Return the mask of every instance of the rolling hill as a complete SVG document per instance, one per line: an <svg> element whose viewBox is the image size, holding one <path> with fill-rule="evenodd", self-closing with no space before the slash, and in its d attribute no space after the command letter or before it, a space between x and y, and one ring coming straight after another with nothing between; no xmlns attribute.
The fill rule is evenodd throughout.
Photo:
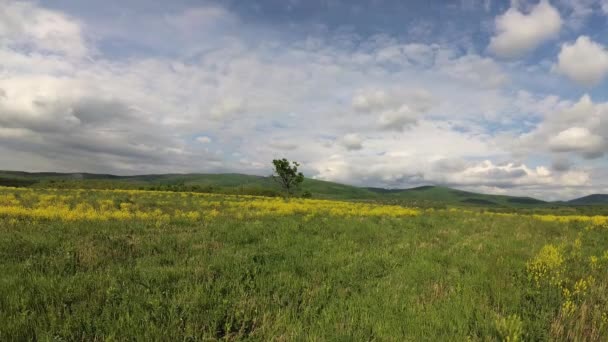
<svg viewBox="0 0 608 342"><path fill-rule="evenodd" d="M170 174L123 176L104 174L80 173L55 173L51 172L33 173L17 171L0 171L0 186L79 188L102 188L151 189L159 190L217 192L224 193L264 195L280 195L280 187L269 177L231 173L221 174ZM366 188L306 178L301 191L308 191L315 198L374 201L421 206L434 206L449 205L504 208L544 208L552 206L608 205L608 195L595 194L565 202L547 202L533 198L474 193L441 186L424 186L407 189Z"/></svg>
<svg viewBox="0 0 608 342"><path fill-rule="evenodd" d="M104 174L76 173L31 173L16 171L0 171L0 185L11 186L60 187L105 188L165 188L177 187L194 188L205 191L216 192L264 194L270 195L274 194L279 195L281 188L269 177L231 173L221 174L167 174L151 175L119 176ZM315 197L342 199L373 199L379 196L375 193L364 188L313 179L306 179L302 187L302 191L308 191L316 195Z"/></svg>
<svg viewBox="0 0 608 342"><path fill-rule="evenodd" d="M593 194L588 196L587 196L568 201L567 203L571 205L607 205L608 203L608 195L604 194Z"/></svg>
<svg viewBox="0 0 608 342"><path fill-rule="evenodd" d="M440 202L450 204L458 204L480 206L498 206L509 207L532 206L541 206L549 203L540 200L528 197L520 197L497 195L492 195L469 192L440 186L423 186L409 189L390 189L392 190L373 188L367 188L381 195L386 198L392 198L404 200L431 201Z"/></svg>

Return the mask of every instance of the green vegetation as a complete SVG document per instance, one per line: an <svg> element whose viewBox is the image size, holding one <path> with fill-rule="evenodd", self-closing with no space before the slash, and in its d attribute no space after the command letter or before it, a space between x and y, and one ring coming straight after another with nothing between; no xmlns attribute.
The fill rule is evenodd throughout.
<svg viewBox="0 0 608 342"><path fill-rule="evenodd" d="M42 173L44 174L18 172L0 171L0 181L26 180L30 183L22 185L37 188L82 189L137 189L167 191L186 191L231 194L270 196L282 196L281 186L268 177L238 174L176 174L125 176L121 177L108 175ZM310 192L313 197L320 198L347 199L371 199L379 197L366 189L336 183L310 179L306 179L301 186L302 192ZM9 186L19 186L14 183Z"/></svg>
<svg viewBox="0 0 608 342"><path fill-rule="evenodd" d="M495 195L488 195L475 193L437 186L424 186L415 188L402 190L390 190L374 188L368 188L372 191L381 194L384 200L405 200L422 202L426 201L454 205L454 204L490 207L545 207L549 203L528 197L519 197Z"/></svg>
<svg viewBox="0 0 608 342"><path fill-rule="evenodd" d="M479 194L438 186L426 186L409 189L396 189L364 188L306 178L300 186L301 194L307 197L330 199L370 201L409 206L443 208L450 206L469 207L481 207L491 210L504 211L523 210L553 210L558 209L563 212L591 214L596 213L608 214L606 199L608 195L594 195L566 202L545 202L533 198ZM72 174L52 173L32 173L9 171L0 171L0 185L42 188L75 189L137 189L146 190L213 193L267 196L282 196L282 187L270 177L236 174L171 174L128 176L119 176L99 174L76 173Z"/></svg>
<svg viewBox="0 0 608 342"><path fill-rule="evenodd" d="M594 194L592 195L591 195L576 199L567 202L570 204L577 205L597 205L608 204L608 195L598 194Z"/></svg>
<svg viewBox="0 0 608 342"><path fill-rule="evenodd" d="M562 222L552 216L507 215L459 210L426 210L415 216L399 216L399 207L387 208L386 215L368 215L347 209L353 203L259 198L252 197L162 192L118 191L25 190L1 189L0 208L5 207L0 221L0 340L260 340L394 340L471 341L564 340L605 341L608 337L608 232L605 216L587 220L575 218ZM83 217L70 215L70 210L87 213ZM115 212L110 220L99 213Z"/></svg>
<svg viewBox="0 0 608 342"><path fill-rule="evenodd" d="M290 196L294 194L299 188L301 184L304 180L304 176L302 172L298 172L298 167L301 165L295 161L290 163L287 159L283 158L284 159L277 159L273 160L274 172L272 176L273 180L278 183L287 195Z"/></svg>

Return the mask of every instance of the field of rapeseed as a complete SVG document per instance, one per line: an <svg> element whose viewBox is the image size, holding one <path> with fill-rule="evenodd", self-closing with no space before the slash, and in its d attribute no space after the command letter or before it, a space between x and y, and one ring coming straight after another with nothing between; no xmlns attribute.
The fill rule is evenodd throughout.
<svg viewBox="0 0 608 342"><path fill-rule="evenodd" d="M298 214L313 216L317 215L371 217L402 217L419 215L419 211L398 206L392 206L319 200L285 199L263 197L190 193L159 192L130 190L42 190L4 188L0 190L0 215L11 218L27 218L37 220L75 221L79 220L98 221L116 220L121 221L137 220L163 222L184 220L194 222L215 217L220 214L241 219L264 216L282 216Z"/></svg>
<svg viewBox="0 0 608 342"><path fill-rule="evenodd" d="M608 337L608 222L605 216L528 215L456 209L436 210L353 202L124 190L56 190L0 188L0 340L94 340L98 339L185 340L447 340L574 340L605 341Z"/></svg>

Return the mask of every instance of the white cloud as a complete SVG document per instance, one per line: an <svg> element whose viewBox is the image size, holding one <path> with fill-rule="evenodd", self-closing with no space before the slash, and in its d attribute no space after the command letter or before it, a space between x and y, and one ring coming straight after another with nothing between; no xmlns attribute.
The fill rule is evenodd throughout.
<svg viewBox="0 0 608 342"><path fill-rule="evenodd" d="M474 189L481 187L485 187L486 191L490 192L503 193L511 195L519 193L526 193L525 188L530 192L539 189L566 186L578 187L585 186L590 184L590 176L587 171L579 170L572 170L561 173L554 173L548 168L544 166L531 167L524 164L509 162L510 163L496 164L489 160L473 163L469 163L465 169L457 172L449 173L438 175L445 183L460 187L470 187Z"/></svg>
<svg viewBox="0 0 608 342"><path fill-rule="evenodd" d="M241 172L268 175L270 159L286 156L302 163L307 175L352 184L403 187L429 182L497 191L519 185L525 191L560 193L563 189L551 188L562 182L561 175L572 171L572 187L579 187L586 173L576 167L576 157L590 151L552 152L548 142L565 130L578 126L606 140L607 125L602 106L582 98L577 108L556 97L510 92L510 67L474 53L464 53L445 44L407 44L394 37L346 37L329 31L305 40L261 33L226 10L199 8L172 16L163 13L149 19L154 24L132 26L154 27L156 35L177 48L165 56L167 45L155 46L164 53L116 58L101 53L90 58L67 54L68 49L59 44L49 48L35 36L11 29L11 45L0 45L1 74L0 93L0 163L23 169L125 173L196 172ZM527 151L538 145L546 154L562 154L574 162L568 170L549 172L514 161L507 144L497 136L504 133L511 139L522 129L533 127L537 120L543 120L531 136ZM103 46L85 45L88 27L56 10L57 17L77 25L73 35L87 53ZM209 18L209 30L188 30L202 18ZM128 43L136 39L126 31L103 39L127 38ZM24 17L21 26L36 25L33 17ZM155 47L152 37L143 45L147 50ZM30 4L32 12L48 10ZM533 121L524 128L518 122ZM490 165L478 162L488 158Z"/></svg>
<svg viewBox="0 0 608 342"><path fill-rule="evenodd" d="M435 45L431 45L416 43L410 43L412 44L407 44L402 47L404 54L409 62L415 64L427 65L432 63L435 54L440 46Z"/></svg>
<svg viewBox="0 0 608 342"><path fill-rule="evenodd" d="M432 108L436 101L429 92L424 89L389 89L385 90L378 89L359 91L352 99L352 106L356 111L371 114L377 117L378 128L382 130L388 130L401 131L413 125L427 112Z"/></svg>
<svg viewBox="0 0 608 342"><path fill-rule="evenodd" d="M492 161L487 160L477 163L473 163L463 170L455 173L446 175L447 182L452 184L473 185L487 185L503 187L512 187L516 185L527 185L548 182L551 176L551 172L546 168L541 166L533 169L521 164L508 163L501 165L495 165Z"/></svg>
<svg viewBox="0 0 608 342"><path fill-rule="evenodd" d="M560 154L566 153L585 158L600 158L608 148L608 103L594 103L588 95L584 95L579 101L553 113L548 113L540 124L534 130L521 136L518 143L526 147L529 153L540 153L543 149Z"/></svg>
<svg viewBox="0 0 608 342"><path fill-rule="evenodd" d="M217 104L211 108L210 113L211 117L215 119L225 119L228 117L241 113L245 110L245 103L242 99L234 98L227 98L222 100Z"/></svg>
<svg viewBox="0 0 608 342"><path fill-rule="evenodd" d="M566 25L575 31L580 29L585 24L589 17L593 14L597 7L601 7L601 2L605 0L558 0L558 4L560 4L563 8L567 10L567 14Z"/></svg>
<svg viewBox="0 0 608 342"><path fill-rule="evenodd" d="M369 186L400 187L417 185L426 182L445 183L442 175L459 169L458 162L450 163L452 167L443 169L447 163L443 159L451 158L477 157L495 153L491 150L487 141L488 137L476 134L455 132L449 124L426 120L421 120L416 127L403 133L399 132L375 132L366 136L365 149L360 151L343 154L341 150L331 150L309 163L313 168L317 178ZM442 170L436 168L440 163Z"/></svg>
<svg viewBox="0 0 608 342"><path fill-rule="evenodd" d="M276 150L280 150L289 151L294 150L298 148L298 144L294 142L292 142L284 140L276 140L269 143L270 147Z"/></svg>
<svg viewBox="0 0 608 342"><path fill-rule="evenodd" d="M386 157L370 156L363 158L355 156L349 157L337 154L331 156L319 164L319 174L316 178L343 182L354 179L360 184L384 187L400 187L404 183L412 185L441 184L453 187L475 191L521 195L543 194L546 198L547 189L553 189L554 194L570 187L585 187L591 184L590 174L584 170L568 170L561 172L552 172L548 167L542 166L531 167L521 163L510 162L497 164L489 160L477 161L468 161L461 159L451 159L432 157L422 158L419 154L405 153L390 153L390 163L387 163Z"/></svg>
<svg viewBox="0 0 608 342"><path fill-rule="evenodd" d="M603 144L603 139L600 137L591 133L589 129L580 127L572 127L560 132L554 137L549 140L549 145L552 150L558 152L585 152L589 151L592 152L599 151Z"/></svg>
<svg viewBox="0 0 608 342"><path fill-rule="evenodd" d="M557 36L562 26L562 20L559 11L555 8L546 0L541 0L537 5L533 7L529 13L523 13L513 6L506 12L495 19L495 25L496 35L492 37L488 49L498 56L506 58L511 58L518 57L534 49L542 43Z"/></svg>
<svg viewBox="0 0 608 342"><path fill-rule="evenodd" d="M351 151L360 150L364 147L362 145L363 141L363 138L359 135L354 133L350 133L346 135L341 139L341 143L347 150Z"/></svg>
<svg viewBox="0 0 608 342"><path fill-rule="evenodd" d="M89 52L82 34L81 24L74 19L60 12L41 8L27 2L10 1L0 1L0 42L16 48L37 49L45 52L56 53L69 56L80 57L84 56Z"/></svg>
<svg viewBox="0 0 608 342"><path fill-rule="evenodd" d="M490 58L485 57L481 57L477 55L467 55L451 60L449 60L440 65L440 69L447 74L451 76L477 86L482 87L496 88L505 84L508 78L499 65L495 61Z"/></svg>
<svg viewBox="0 0 608 342"><path fill-rule="evenodd" d="M393 105L395 99L389 96L385 91L381 90L374 90L366 92L362 92L354 96L352 100L352 105L355 110L361 112L373 112L382 110Z"/></svg>
<svg viewBox="0 0 608 342"><path fill-rule="evenodd" d="M211 143L212 139L206 136L200 136L196 138L196 141L200 143L205 144Z"/></svg>
<svg viewBox="0 0 608 342"><path fill-rule="evenodd" d="M589 86L593 86L598 84L605 78L608 73L608 50L603 46L593 41L588 36L581 36L573 43L564 43L558 56L558 62L554 69L561 74L582 85Z"/></svg>
<svg viewBox="0 0 608 342"><path fill-rule="evenodd" d="M379 122L382 129L389 130L402 131L406 128L416 123L421 113L411 109L408 105L403 105L397 109L393 109L382 112L380 116Z"/></svg>

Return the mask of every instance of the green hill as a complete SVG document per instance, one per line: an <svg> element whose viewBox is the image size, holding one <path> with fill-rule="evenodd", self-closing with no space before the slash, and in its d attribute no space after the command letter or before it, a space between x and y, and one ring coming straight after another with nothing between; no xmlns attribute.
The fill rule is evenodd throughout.
<svg viewBox="0 0 608 342"><path fill-rule="evenodd" d="M281 187L269 177L240 174L167 174L151 175L119 176L104 174L76 173L31 173L16 171L0 171L0 185L11 186L53 187L64 188L95 188L158 189L197 190L209 192L217 192L265 195L280 195ZM332 182L310 179L306 179L302 187L302 191L308 191L316 197L342 199L373 199L379 196L375 193L366 189Z"/></svg>
<svg viewBox="0 0 608 342"><path fill-rule="evenodd" d="M372 191L382 195L382 197L388 199L418 201L422 202L428 201L452 204L497 207L518 207L541 206L546 205L547 202L527 197L518 197L498 195L489 195L470 192L439 186L423 186L409 189L398 189L392 190L373 188L367 188Z"/></svg>
<svg viewBox="0 0 608 342"><path fill-rule="evenodd" d="M17 171L0 171L0 186L66 188L81 188L108 189L113 188L204 192L276 196L281 194L281 188L269 177L231 173L221 174L160 174L128 176L119 176L107 174L75 173L55 173L51 172L33 173ZM547 202L532 198L474 193L440 186L424 186L408 189L365 188L307 178L302 185L302 191L311 193L314 198L372 201L392 204L409 205L422 207L463 206L484 207L497 209L504 208L538 208L583 206L593 204L608 204L608 195L593 195L566 202Z"/></svg>
<svg viewBox="0 0 608 342"><path fill-rule="evenodd" d="M567 202L568 204L573 205L604 205L608 204L608 195L602 194L593 194L591 195L575 199Z"/></svg>

